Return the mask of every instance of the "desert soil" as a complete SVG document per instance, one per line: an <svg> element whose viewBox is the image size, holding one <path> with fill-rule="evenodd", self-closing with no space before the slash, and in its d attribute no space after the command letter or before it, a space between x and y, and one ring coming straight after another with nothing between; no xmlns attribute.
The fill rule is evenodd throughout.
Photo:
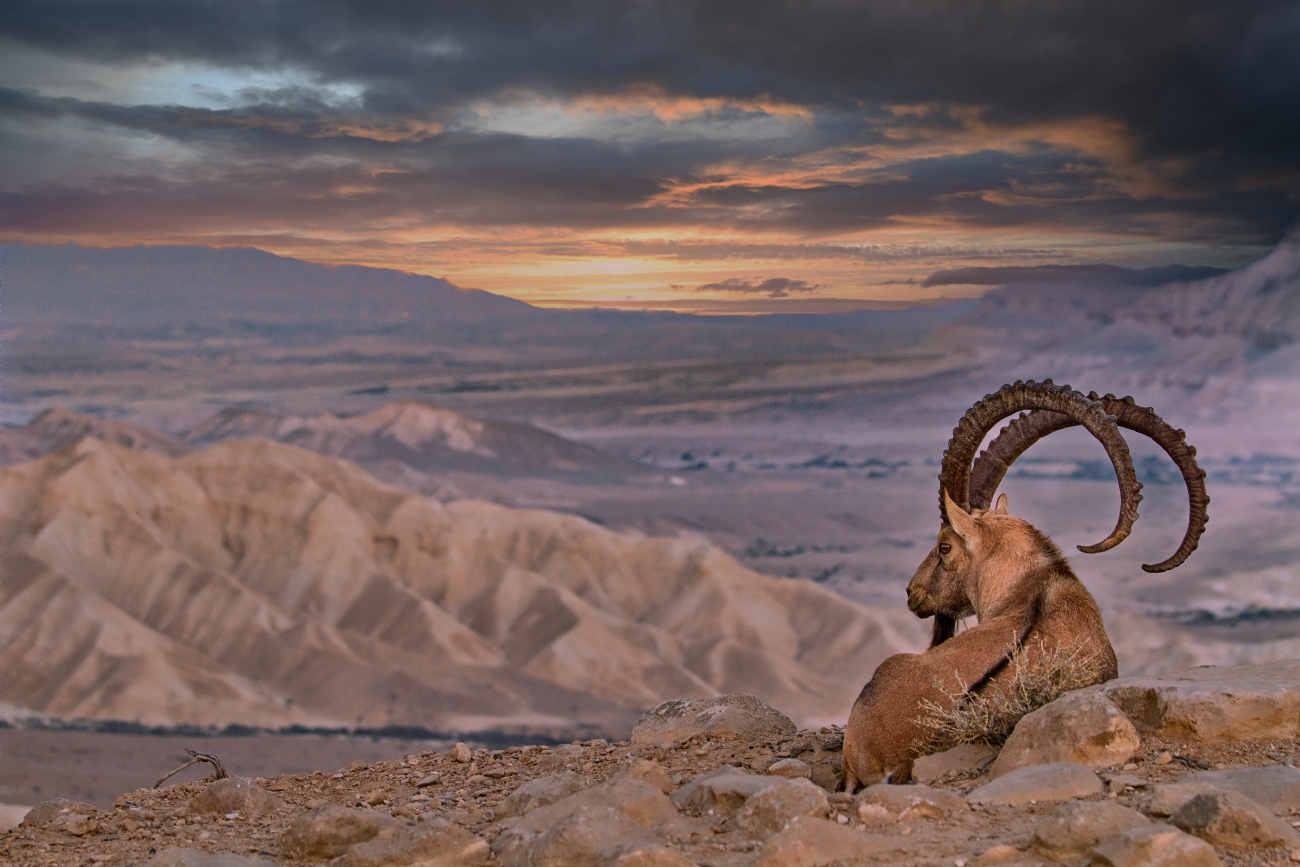
<svg viewBox="0 0 1300 867"><path fill-rule="evenodd" d="M531 746L473 751L471 763L458 762L450 752L414 751L378 761L355 760L347 768L267 777L258 781L284 801L287 806L265 817L190 814L186 803L206 786L201 780L126 792L98 817L96 830L79 837L50 827L21 827L0 835L0 858L6 865L138 865L168 847L265 856L283 864L299 864L282 856L276 838L301 811L325 804L383 811L412 823L437 817L452 821L491 842L502 826L494 822L493 808L524 781L569 769L595 782L612 774L629 754L657 760L678 784L728 763L759 771L778 758L794 755L819 762L824 777L843 738L838 730L825 728L759 742L693 740L674 750L593 740L555 748ZM1044 803L1020 807L980 807L946 818L867 826L851 819L852 825L892 844L888 849L863 855L852 864L944 865L994 863L979 856L998 846L1015 847L1030 864L1044 863L1027 852L1035 825L1060 805ZM1124 771L1154 784L1173 782L1198 769L1273 766L1300 754L1300 740L1210 747L1146 737L1132 767ZM687 817L669 842L682 854L703 867L747 867L757 859L762 843L744 836L728 822L704 817ZM1225 865L1289 864L1290 853L1282 849L1215 849ZM980 772L962 772L933 784L965 795L985 780ZM1129 788L1109 798L1140 810L1147 799L1142 790ZM833 794L830 801L837 812L850 816L851 797ZM1179 758L1160 765L1155 759L1166 750ZM438 772L439 782L420 788L415 784Z"/></svg>

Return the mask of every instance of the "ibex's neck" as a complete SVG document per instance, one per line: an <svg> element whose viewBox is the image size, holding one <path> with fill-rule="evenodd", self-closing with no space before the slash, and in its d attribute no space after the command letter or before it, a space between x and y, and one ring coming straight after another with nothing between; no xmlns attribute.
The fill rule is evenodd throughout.
<svg viewBox="0 0 1300 867"><path fill-rule="evenodd" d="M1051 542L1036 532L1033 544L1005 544L996 546L978 567L973 591L970 596L974 610L980 621L1022 608L1029 598L1038 594L1047 583L1055 579L1074 579L1073 574L1064 558ZM1016 542L1029 542L1029 539L1017 539Z"/></svg>

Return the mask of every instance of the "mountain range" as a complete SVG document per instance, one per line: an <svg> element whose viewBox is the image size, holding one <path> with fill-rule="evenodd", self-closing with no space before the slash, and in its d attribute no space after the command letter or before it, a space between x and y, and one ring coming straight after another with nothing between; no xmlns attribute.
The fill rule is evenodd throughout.
<svg viewBox="0 0 1300 867"><path fill-rule="evenodd" d="M266 440L229 440L175 457L88 437L46 456L0 469L0 701L56 716L136 720L147 724L406 725L461 731L497 728L622 731L640 711L666 698L752 692L806 722L843 718L865 674L887 655L923 642L919 620L858 606L814 584L758 575L698 537L655 538L606 530L577 517L464 501L446 504L381 483L345 460Z"/></svg>

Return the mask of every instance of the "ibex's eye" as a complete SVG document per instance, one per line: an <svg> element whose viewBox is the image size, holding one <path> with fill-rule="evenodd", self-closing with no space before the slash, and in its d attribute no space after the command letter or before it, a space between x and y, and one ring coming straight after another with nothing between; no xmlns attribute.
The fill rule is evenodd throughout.
<svg viewBox="0 0 1300 867"><path fill-rule="evenodd" d="M938 549L941 555L947 555L951 550L951 545L946 543L942 543L938 545Z"/></svg>

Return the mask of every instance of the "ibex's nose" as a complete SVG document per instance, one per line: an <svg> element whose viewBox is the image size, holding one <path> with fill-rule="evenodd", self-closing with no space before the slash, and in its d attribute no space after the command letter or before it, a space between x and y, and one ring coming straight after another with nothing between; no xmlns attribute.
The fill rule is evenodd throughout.
<svg viewBox="0 0 1300 867"><path fill-rule="evenodd" d="M907 589L908 601L908 606L911 611L919 615L924 616L923 609L928 601L928 597L925 590L913 584L909 584Z"/></svg>

